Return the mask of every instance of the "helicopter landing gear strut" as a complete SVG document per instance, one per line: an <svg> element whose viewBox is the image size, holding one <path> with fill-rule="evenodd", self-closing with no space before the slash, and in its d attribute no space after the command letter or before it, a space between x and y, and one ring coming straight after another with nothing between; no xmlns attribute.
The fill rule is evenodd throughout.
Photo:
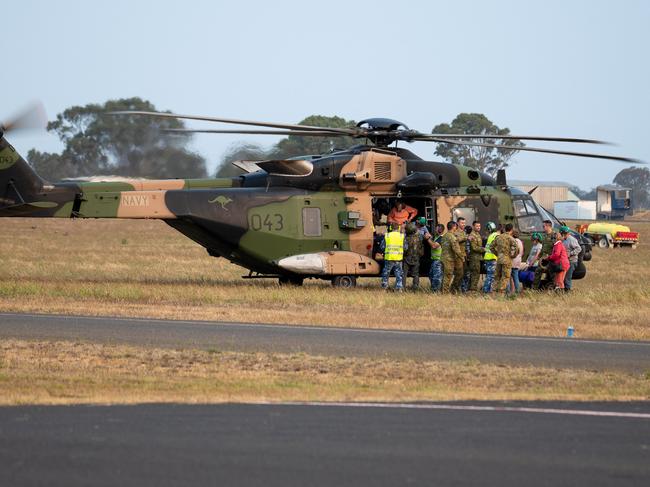
<svg viewBox="0 0 650 487"><path fill-rule="evenodd" d="M348 275L340 275L342 276L337 276L332 279L332 286L340 288L351 288L356 287L356 277Z"/></svg>
<svg viewBox="0 0 650 487"><path fill-rule="evenodd" d="M280 286L302 286L303 284L304 279L301 277L296 277L280 276L278 280Z"/></svg>

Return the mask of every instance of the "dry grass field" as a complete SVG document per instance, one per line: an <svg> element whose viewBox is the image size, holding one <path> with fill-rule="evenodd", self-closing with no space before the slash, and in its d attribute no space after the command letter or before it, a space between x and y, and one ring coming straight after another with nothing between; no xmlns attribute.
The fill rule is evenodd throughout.
<svg viewBox="0 0 650 487"><path fill-rule="evenodd" d="M482 364L474 361L458 362L429 362L360 358L323 357L298 354L235 353L212 350L165 350L66 342L33 342L6 339L0 343L0 405L38 404L175 402L198 403L268 401L334 401L497 400L647 400L650 396L650 373L634 374Z"/></svg>
<svg viewBox="0 0 650 487"><path fill-rule="evenodd" d="M299 288L281 287L274 281L240 279L247 271L220 259L212 258L199 246L159 221L36 219L0 219L0 311L60 313L302 324L551 336L563 336L568 325L574 326L578 337L638 340L650 340L650 246L644 237L650 232L650 223L633 223L632 228L641 232L642 241L637 249L595 250L586 278L575 282L575 292L567 297L548 293L529 292L515 299L489 296L442 296L424 292L398 294L382 291L376 278L361 280L359 288L351 290L333 289L327 282L314 280Z"/></svg>
<svg viewBox="0 0 650 487"><path fill-rule="evenodd" d="M645 241L635 250L595 250L586 279L576 282L576 292L568 296L531 292L515 299L478 296L440 296L425 292L396 294L380 290L378 279L361 280L358 289L340 291L321 281L309 281L301 288L281 287L274 281L240 279L246 271L221 259L210 258L203 249L159 221L0 219L0 311L60 313L279 323L556 336L564 335L567 325L573 325L579 337L650 340L650 290L647 265L650 249ZM488 399L647 400L650 396L650 372L636 374L482 364L477 362L424 362L420 361L191 350L171 350L65 342L2 340L0 346L0 405L29 404L326 400L388 401ZM633 227L647 235L650 224L640 222Z"/></svg>

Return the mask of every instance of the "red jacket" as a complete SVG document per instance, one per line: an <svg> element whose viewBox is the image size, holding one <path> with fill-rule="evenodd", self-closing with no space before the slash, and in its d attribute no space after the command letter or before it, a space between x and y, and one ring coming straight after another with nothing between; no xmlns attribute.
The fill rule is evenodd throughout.
<svg viewBox="0 0 650 487"><path fill-rule="evenodd" d="M549 257L549 261L560 264L563 270L569 270L570 265L567 253L562 241L563 240L557 240L554 245L552 251L551 255Z"/></svg>

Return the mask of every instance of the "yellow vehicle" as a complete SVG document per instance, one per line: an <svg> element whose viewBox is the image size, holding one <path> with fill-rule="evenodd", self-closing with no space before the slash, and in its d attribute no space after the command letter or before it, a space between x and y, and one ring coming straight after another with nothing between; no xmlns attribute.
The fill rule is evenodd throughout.
<svg viewBox="0 0 650 487"><path fill-rule="evenodd" d="M600 222L587 225L579 225L577 230L586 237L590 238L599 248L609 248L627 246L635 249L638 244L639 238L639 233L630 231L630 227L614 223L603 223Z"/></svg>

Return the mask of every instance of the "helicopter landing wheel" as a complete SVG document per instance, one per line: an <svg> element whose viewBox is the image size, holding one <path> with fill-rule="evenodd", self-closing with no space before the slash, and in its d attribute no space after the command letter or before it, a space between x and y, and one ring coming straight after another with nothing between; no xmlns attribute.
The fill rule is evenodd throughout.
<svg viewBox="0 0 650 487"><path fill-rule="evenodd" d="M303 284L304 279L300 277L295 277L281 276L278 280L280 286L302 286Z"/></svg>
<svg viewBox="0 0 650 487"><path fill-rule="evenodd" d="M351 288L356 287L356 277L348 275L340 275L342 276L337 276L332 279L332 286L340 288Z"/></svg>

